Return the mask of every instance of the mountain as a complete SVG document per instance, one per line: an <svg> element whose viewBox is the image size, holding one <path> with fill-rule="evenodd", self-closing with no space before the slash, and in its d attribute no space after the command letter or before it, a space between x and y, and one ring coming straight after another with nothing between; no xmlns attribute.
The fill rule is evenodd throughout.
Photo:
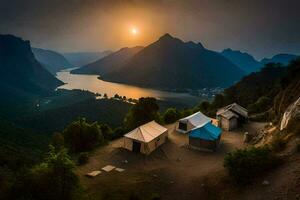
<svg viewBox="0 0 300 200"><path fill-rule="evenodd" d="M239 67L244 71L248 73L254 72L255 71L259 71L259 70L263 65L258 61L251 55L247 53L243 53L243 52L237 50L233 50L229 48L222 51L221 54L232 62Z"/></svg>
<svg viewBox="0 0 300 200"><path fill-rule="evenodd" d="M171 89L195 89L209 87L225 87L230 85L239 80L245 73L238 67L220 54L216 52L205 49L201 44L197 44L193 42L184 42L179 39L173 37L169 34L165 34L155 42L144 48L137 53L122 66L119 66L119 69L109 73L104 73L101 77L106 80L116 82L131 84L140 86L160 88Z"/></svg>
<svg viewBox="0 0 300 200"><path fill-rule="evenodd" d="M80 67L96 61L106 56L107 56L113 52L111 51L104 51L102 52L81 52L65 53L63 54L68 61L73 65L77 67Z"/></svg>
<svg viewBox="0 0 300 200"><path fill-rule="evenodd" d="M116 52L112 53L105 57L92 63L91 63L80 68L72 71L72 73L79 74L96 74L101 75L106 74L119 69L125 65L128 61L130 59L137 53L141 50L143 49L143 47L137 46L138 47L128 48L123 48Z"/></svg>
<svg viewBox="0 0 300 200"><path fill-rule="evenodd" d="M51 92L58 86L64 84L56 78L41 65L35 58L32 52L31 47L29 41L25 41L20 38L16 37L12 35L0 35L0 80L1 90L9 91L16 94L21 93L43 94Z"/></svg>
<svg viewBox="0 0 300 200"><path fill-rule="evenodd" d="M32 51L35 57L47 70L53 74L54 74L59 71L68 68L73 67L73 65L68 62L66 58L62 55L56 52L51 50L47 50L38 48L32 48Z"/></svg>
<svg viewBox="0 0 300 200"><path fill-rule="evenodd" d="M261 60L262 65L263 64L272 63L280 63L284 65L290 64L289 63L289 62L297 58L297 55L287 54L278 54L276 55L271 58L265 58Z"/></svg>

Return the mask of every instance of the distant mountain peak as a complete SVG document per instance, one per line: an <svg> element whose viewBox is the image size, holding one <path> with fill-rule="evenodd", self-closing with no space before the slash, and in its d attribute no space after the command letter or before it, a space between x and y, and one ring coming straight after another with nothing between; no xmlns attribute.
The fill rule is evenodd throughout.
<svg viewBox="0 0 300 200"><path fill-rule="evenodd" d="M173 37L168 33L166 33L160 37L159 40L172 39L174 39L174 37Z"/></svg>

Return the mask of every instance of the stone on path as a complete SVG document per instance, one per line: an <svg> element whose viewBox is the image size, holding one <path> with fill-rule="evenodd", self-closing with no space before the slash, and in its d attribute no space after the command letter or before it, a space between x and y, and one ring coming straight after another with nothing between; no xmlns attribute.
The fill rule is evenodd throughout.
<svg viewBox="0 0 300 200"><path fill-rule="evenodd" d="M102 168L103 171L109 172L116 168L117 167L110 165L108 165Z"/></svg>
<svg viewBox="0 0 300 200"><path fill-rule="evenodd" d="M125 171L125 169L121 168L115 168L116 171L121 172Z"/></svg>
<svg viewBox="0 0 300 200"><path fill-rule="evenodd" d="M94 177L99 175L100 173L101 175L101 171L93 171L91 172L86 174L86 176L90 177Z"/></svg>

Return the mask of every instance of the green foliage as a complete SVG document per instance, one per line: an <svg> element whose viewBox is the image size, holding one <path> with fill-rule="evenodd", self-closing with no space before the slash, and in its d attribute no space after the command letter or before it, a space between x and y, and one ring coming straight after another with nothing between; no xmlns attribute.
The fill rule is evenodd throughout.
<svg viewBox="0 0 300 200"><path fill-rule="evenodd" d="M55 149L59 149L59 150L64 148L64 142L65 144L64 137L61 133L57 132L55 133L54 134L52 138L51 145L55 147Z"/></svg>
<svg viewBox="0 0 300 200"><path fill-rule="evenodd" d="M90 124L83 118L81 118L77 121L75 121L68 126L63 132L64 142L65 140L65 145L71 152L76 153L93 149L93 148L104 143L104 138L100 130L100 129L99 125L95 122Z"/></svg>
<svg viewBox="0 0 300 200"><path fill-rule="evenodd" d="M50 150L44 162L38 165L37 165L27 172L26 172L20 177L18 182L12 187L11 199L32 199L37 200L41 199L46 200L51 200L55 199L60 200L64 200L83 199L83 194L82 189L78 178L74 171L75 166L74 164L68 155L65 149L58 151L52 146L50 146Z"/></svg>
<svg viewBox="0 0 300 200"><path fill-rule="evenodd" d="M159 120L159 112L158 114L159 107L157 104L156 99L151 97L148 97L144 98L140 98L136 104L132 106L132 107L126 116L124 121L125 127L128 131L135 128L145 123L149 122L153 120Z"/></svg>
<svg viewBox="0 0 300 200"><path fill-rule="evenodd" d="M259 113L265 111L270 108L272 107L272 99L268 97L264 96L260 97L254 104L251 104L247 107L249 108L249 112L254 113Z"/></svg>
<svg viewBox="0 0 300 200"><path fill-rule="evenodd" d="M106 124L100 124L99 127L103 136L104 136L104 139L109 140L111 140L113 137L113 132L111 128Z"/></svg>
<svg viewBox="0 0 300 200"><path fill-rule="evenodd" d="M89 156L87 152L81 152L78 157L78 164L81 165L86 164L88 162L89 158Z"/></svg>
<svg viewBox="0 0 300 200"><path fill-rule="evenodd" d="M125 130L121 127L118 127L113 130L112 139L116 139L123 136L125 134Z"/></svg>
<svg viewBox="0 0 300 200"><path fill-rule="evenodd" d="M171 108L167 109L163 115L163 119L164 123L168 124L173 123L178 120L181 116L180 112L176 109L174 108Z"/></svg>
<svg viewBox="0 0 300 200"><path fill-rule="evenodd" d="M281 160L267 147L253 148L238 150L230 153L225 157L224 162L224 166L228 171L231 178L238 183L245 184L250 183L254 178L259 176L271 169L275 168L279 164Z"/></svg>

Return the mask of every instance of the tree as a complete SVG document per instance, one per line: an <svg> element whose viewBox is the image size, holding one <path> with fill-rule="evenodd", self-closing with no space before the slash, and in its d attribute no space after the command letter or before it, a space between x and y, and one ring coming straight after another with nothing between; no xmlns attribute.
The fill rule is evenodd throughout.
<svg viewBox="0 0 300 200"><path fill-rule="evenodd" d="M84 196L83 191L78 178L74 171L75 167L73 162L67 153L66 149L57 150L52 146L50 144L50 149L45 160L41 163L35 166L23 175L22 179L19 180L17 184L14 185L12 193L10 199L21 199L44 200L64 200L83 199Z"/></svg>
<svg viewBox="0 0 300 200"><path fill-rule="evenodd" d="M65 145L70 151L74 153L91 150L92 149L99 145L103 144L104 140L104 138L100 130L100 129L99 125L95 122L90 124L86 122L85 118L80 118L79 120L72 123L63 131L63 135L65 143Z"/></svg>
<svg viewBox="0 0 300 200"><path fill-rule="evenodd" d="M168 124L173 123L179 119L180 117L180 112L178 112L178 110L174 108L168 108L163 115L163 117L164 123Z"/></svg>
<svg viewBox="0 0 300 200"><path fill-rule="evenodd" d="M140 98L136 104L132 106L132 107L126 116L124 122L126 129L129 130L133 129L143 124L153 120L159 120L159 112L158 114L159 107L157 103L155 98L149 97L143 98L145 97L141 98Z"/></svg>
<svg viewBox="0 0 300 200"><path fill-rule="evenodd" d="M112 139L112 136L113 132L111 128L106 124L100 124L99 128L100 128L102 134L105 139L110 140Z"/></svg>
<svg viewBox="0 0 300 200"><path fill-rule="evenodd" d="M62 134L58 132L54 133L54 134L52 138L51 145L52 145L56 148L54 149L61 150L63 147L64 149L64 138Z"/></svg>

